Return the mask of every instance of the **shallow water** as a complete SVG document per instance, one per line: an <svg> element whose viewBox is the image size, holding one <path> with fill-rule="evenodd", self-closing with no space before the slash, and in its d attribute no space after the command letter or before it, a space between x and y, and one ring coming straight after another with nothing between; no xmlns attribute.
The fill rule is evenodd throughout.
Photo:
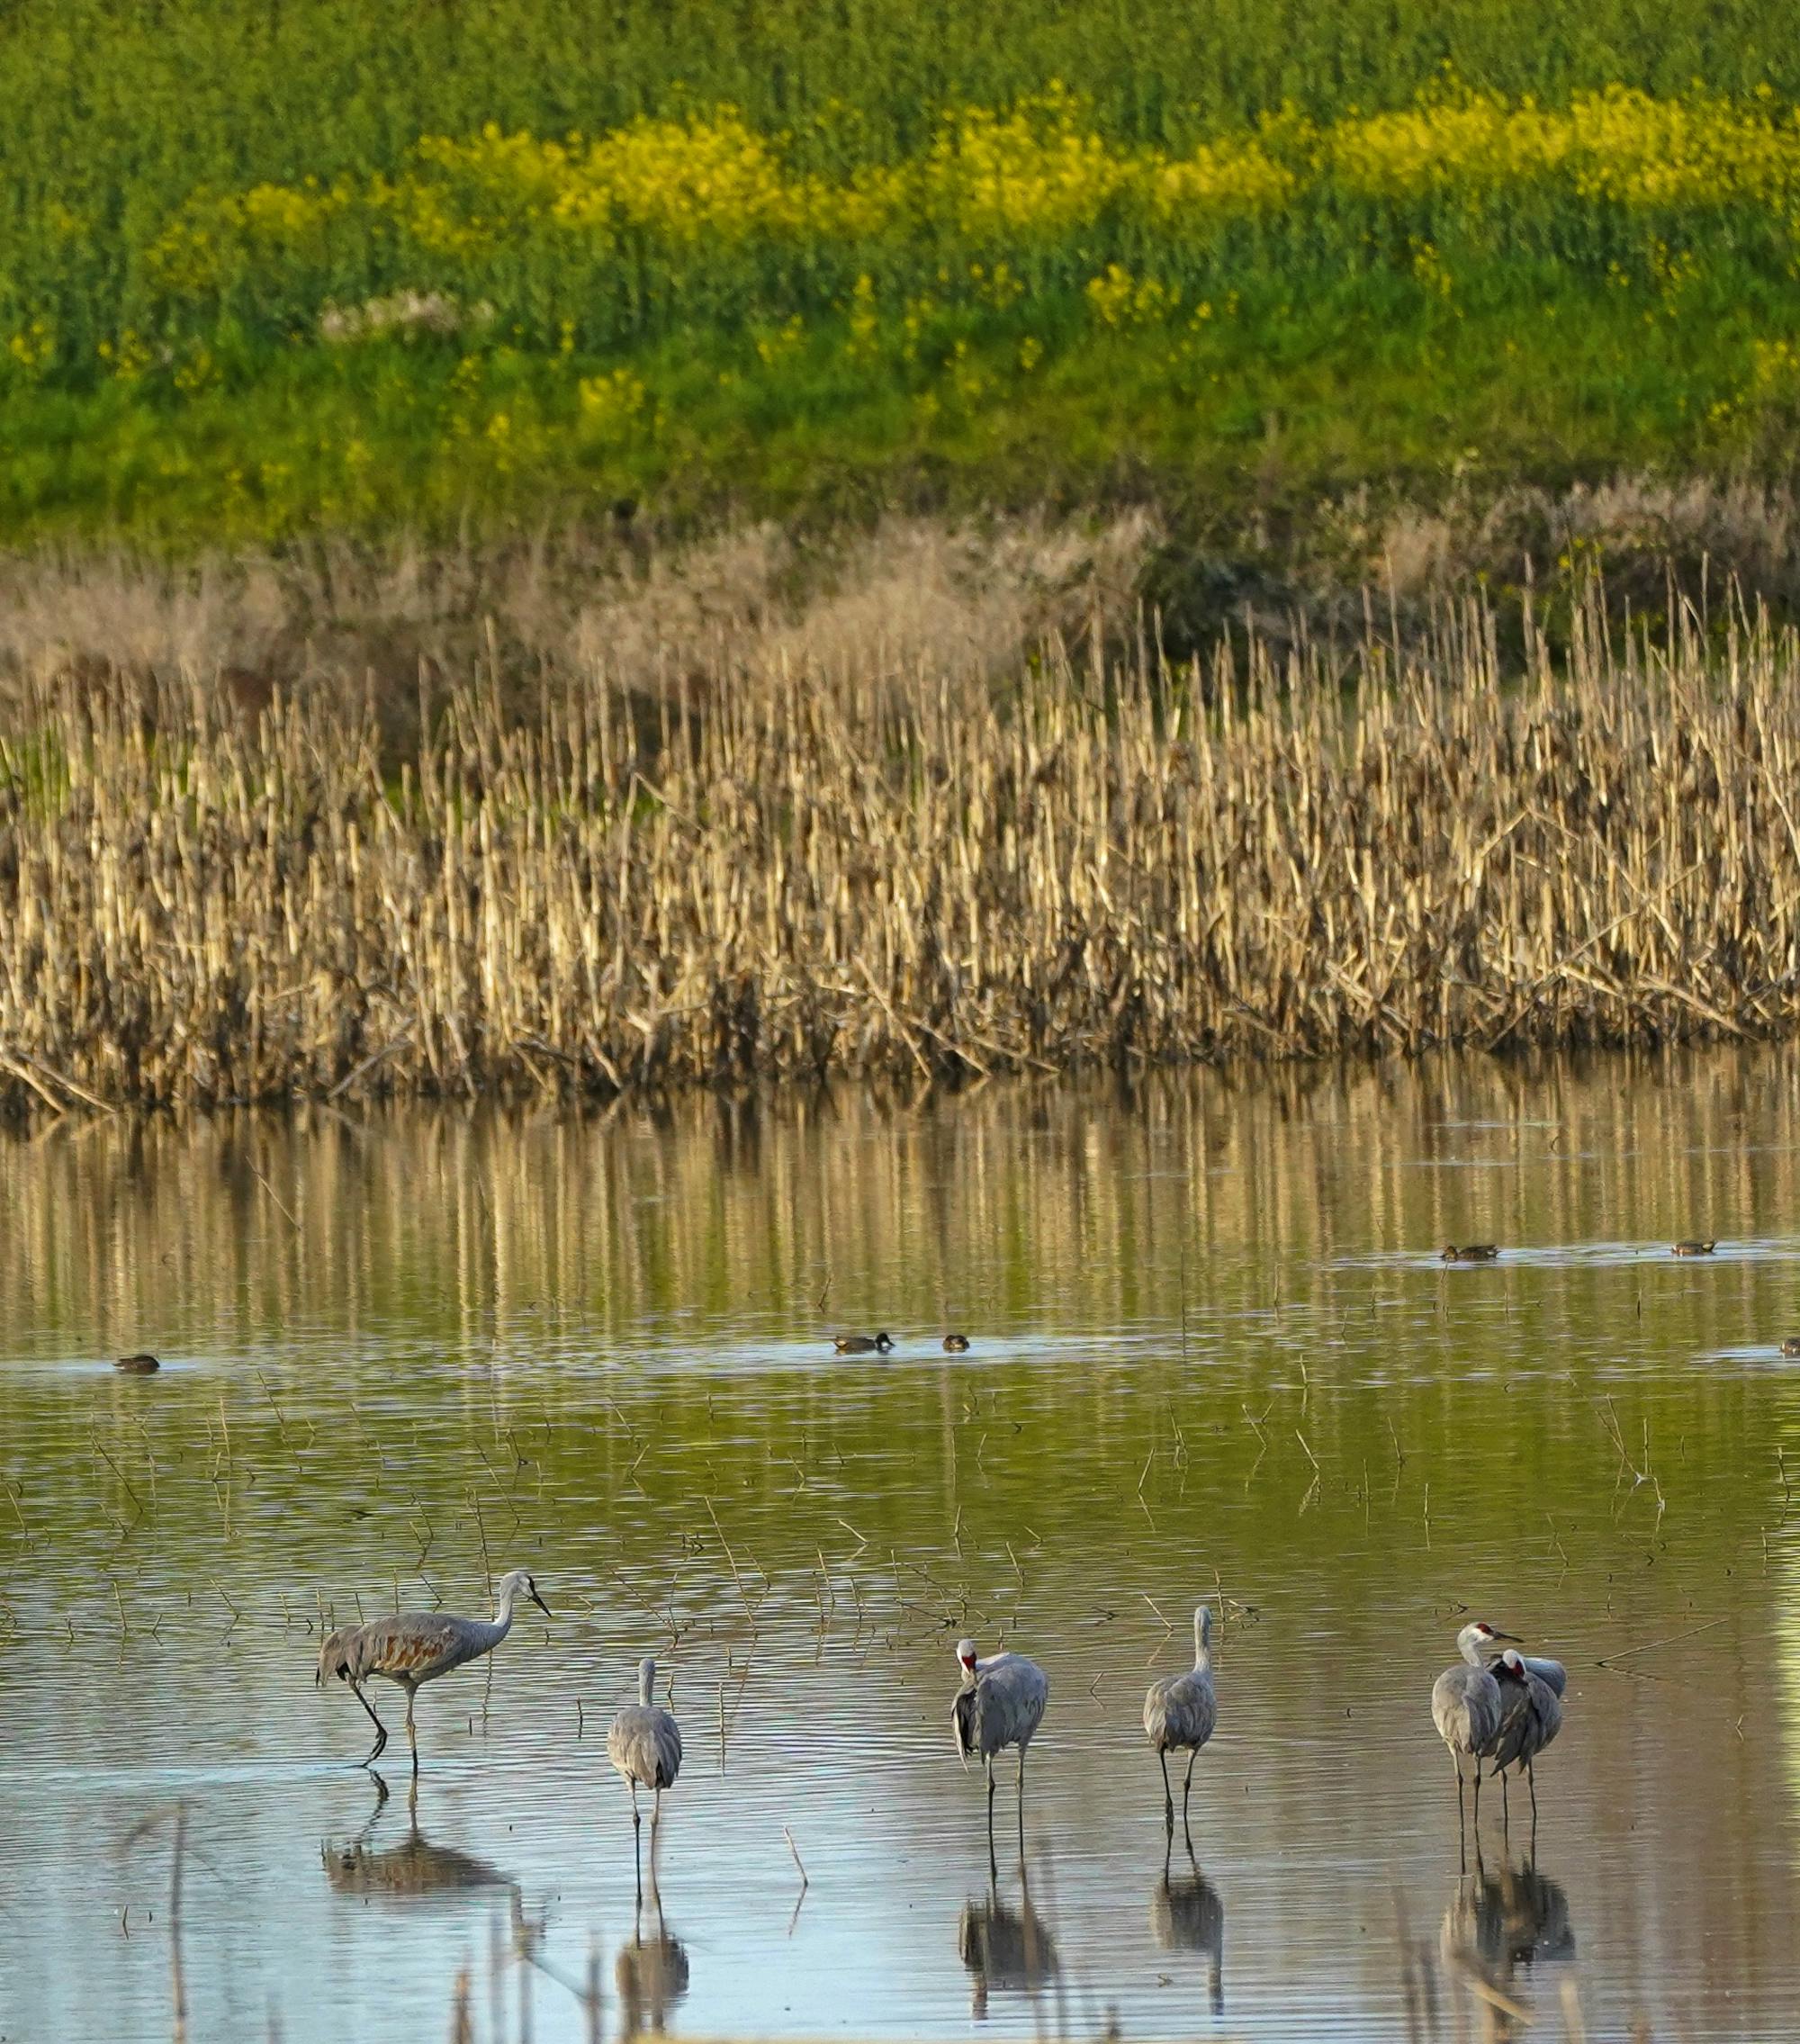
<svg viewBox="0 0 1800 2044"><path fill-rule="evenodd" d="M1457 1063L1004 1090L907 1107L846 1098L558 1121L472 1111L66 1129L0 1148L0 2038L152 2037L174 2027L169 1880L176 1811L184 1828L179 1988L192 2036L404 2039L445 2033L461 1971L479 2037L590 2035L580 1991L597 1967L605 2031L939 2036L969 2030L1256 2036L1479 2030L1472 1973L1559 2036L1567 1980L1596 2033L1800 2038L1800 1368L1778 1354L1800 1320L1800 1078L1785 1053L1523 1067ZM1480 1870L1461 1875L1454 1787L1426 1698L1471 1610L1570 1662L1567 1727L1542 1764L1534 1870L1527 1802L1483 1796ZM388 1801L357 1768L370 1728L349 1695L312 1686L320 1625L394 1607L484 1610L490 1574L529 1565L555 1614L420 1695L423 1775L410 1816L399 1692L381 1687ZM1040 1657L1053 1697L1027 1771L1022 1879L1011 1760L1004 1762L991 1884L980 1787L951 1751L952 1643L963 1630ZM629 1803L604 1762L605 1722L655 1652L688 1740L660 1846L661 1910L634 1918ZM1220 1725L1166 1870L1160 1779L1138 1724L1146 1679L1184 1665L1198 1596L1219 1607ZM892 1360L837 1359L828 1333L884 1324L903 1336ZM1503 1243L1496 1266L1444 1267L1437 1249L1461 1239ZM159 1375L122 1378L110 1358L148 1346ZM1675 1261L1669 1241L1717 1235L1715 1257Z"/></svg>

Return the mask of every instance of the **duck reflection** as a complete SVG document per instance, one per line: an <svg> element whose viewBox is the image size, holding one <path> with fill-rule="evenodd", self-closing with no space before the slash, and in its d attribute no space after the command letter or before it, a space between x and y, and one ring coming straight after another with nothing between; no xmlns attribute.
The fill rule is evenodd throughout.
<svg viewBox="0 0 1800 2044"><path fill-rule="evenodd" d="M620 2011L620 2035L625 2038L664 2031L668 2014L688 1993L691 1970L685 1945L667 1929L658 1900L653 1906L652 1923L647 1927L634 1915L633 1936L619 1948L615 1963L615 1985Z"/></svg>
<svg viewBox="0 0 1800 2044"><path fill-rule="evenodd" d="M1167 1843L1162 1874L1152 1894L1150 1911L1151 1932L1161 1949L1203 1954L1207 1959L1210 2003L1213 2014L1223 2012L1222 1957L1225 1911L1219 1892L1202 1872L1188 1844L1188 1872L1171 1875L1172 1838Z"/></svg>
<svg viewBox="0 0 1800 2044"><path fill-rule="evenodd" d="M352 1895L415 1896L482 1889L502 1889L512 1898L515 1919L519 1915L519 1887L514 1878L482 1859L454 1847L433 1843L420 1832L418 1815L418 1783L414 1780L408 1799L409 1828L405 1838L378 1850L371 1841L383 1814L390 1795L380 1775L373 1776L378 1790L376 1806L360 1832L340 1845L323 1844L321 1853L328 1881L334 1892Z"/></svg>
<svg viewBox="0 0 1800 2044"><path fill-rule="evenodd" d="M974 1895L965 1899L958 1924L958 1954L971 1976L971 2014L977 2020L985 2019L991 1993L1023 1993L1030 1996L1058 1976L1058 1963L1054 1940L1030 1903L1022 1865L1017 1906L1003 1901L992 1878L986 1896Z"/></svg>
<svg viewBox="0 0 1800 2044"><path fill-rule="evenodd" d="M1474 1872L1459 1877L1444 1917L1438 1945L1446 1972L1479 1982L1486 2007L1497 2024L1495 2034L1503 2039L1522 2033L1523 2012L1507 2003L1518 1973L1543 1962L1572 1960L1577 1952L1567 1894L1561 1885L1528 1864L1489 1872L1478 1854Z"/></svg>

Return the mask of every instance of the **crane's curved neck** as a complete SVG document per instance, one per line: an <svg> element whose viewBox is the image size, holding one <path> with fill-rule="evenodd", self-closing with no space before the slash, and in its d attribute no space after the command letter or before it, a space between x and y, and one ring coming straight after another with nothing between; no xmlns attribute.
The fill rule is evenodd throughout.
<svg viewBox="0 0 1800 2044"><path fill-rule="evenodd" d="M652 1705L655 1671L653 1662L646 1661L641 1665L639 1675L639 1701L641 1706L647 1706Z"/></svg>
<svg viewBox="0 0 1800 2044"><path fill-rule="evenodd" d="M503 1638L509 1630L513 1618L517 1587L508 1581L502 1584L497 1605L493 1623L500 1636Z"/></svg>
<svg viewBox="0 0 1800 2044"><path fill-rule="evenodd" d="M1196 1671L1209 1671L1210 1665L1210 1655L1209 1640L1210 1625L1204 1616L1196 1614L1194 1624L1194 1643L1195 1657L1194 1665Z"/></svg>
<svg viewBox="0 0 1800 2044"><path fill-rule="evenodd" d="M1487 1663L1481 1650L1483 1643L1480 1634L1471 1632L1459 1636L1459 1644L1462 1656L1469 1665L1479 1668L1486 1668Z"/></svg>

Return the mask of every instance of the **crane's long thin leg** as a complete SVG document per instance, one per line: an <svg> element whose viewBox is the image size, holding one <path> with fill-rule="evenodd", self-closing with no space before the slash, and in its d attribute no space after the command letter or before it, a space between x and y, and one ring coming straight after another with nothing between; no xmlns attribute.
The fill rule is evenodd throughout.
<svg viewBox="0 0 1800 2044"><path fill-rule="evenodd" d="M633 1780L631 1786L634 1839L634 1873L637 1907L641 1911L643 1896L641 1851L641 1814L638 1804L636 1782Z"/></svg>
<svg viewBox="0 0 1800 2044"><path fill-rule="evenodd" d="M416 1685L409 1683L406 1688L407 1702L406 1728L411 1751L412 1773L416 1779L419 1770L418 1743L414 1714L414 1707L416 1697Z"/></svg>
<svg viewBox="0 0 1800 2044"><path fill-rule="evenodd" d="M1174 1822L1174 1807L1166 1762L1166 1750L1159 1752L1166 1791L1166 1832L1172 1841Z"/></svg>
<svg viewBox="0 0 1800 2044"><path fill-rule="evenodd" d="M1479 1848L1479 1814L1480 1791L1482 1779L1478 1755L1474 1769L1473 1810L1474 1823Z"/></svg>
<svg viewBox="0 0 1800 2044"><path fill-rule="evenodd" d="M1026 1750L1022 1744L1020 1749L1018 1774L1018 1836L1020 1864L1023 1868L1025 1857L1023 1822L1023 1779L1025 1764Z"/></svg>
<svg viewBox="0 0 1800 2044"><path fill-rule="evenodd" d="M376 1742L362 1765L370 1769L384 1750L388 1737L386 1730L365 1694L358 1683L351 1679L349 1686L376 1728Z"/></svg>
<svg viewBox="0 0 1800 2044"><path fill-rule="evenodd" d="M1530 1862L1534 1870L1535 1865L1537 1812L1534 1787L1534 1765L1527 1763L1526 1769L1527 1778L1531 1792L1532 1816L1529 1846Z"/></svg>
<svg viewBox="0 0 1800 2044"><path fill-rule="evenodd" d="M994 1807L995 1789L991 1754L985 1756L987 1787L987 1837L989 1847L991 1881L997 1879L997 1862L994 1837Z"/></svg>
<svg viewBox="0 0 1800 2044"><path fill-rule="evenodd" d="M662 1908L658 1874L658 1856L660 1839L660 1811L662 1789L659 1785L653 1791L653 1799L650 1858L651 1889L652 1896L660 1916Z"/></svg>
<svg viewBox="0 0 1800 2044"><path fill-rule="evenodd" d="M1455 1770L1458 1796L1459 1837L1459 1870L1466 1870L1466 1815L1463 1778L1462 1774L1460 1754L1452 1749L1453 1765Z"/></svg>
<svg viewBox="0 0 1800 2044"><path fill-rule="evenodd" d="M1509 1806L1508 1777L1503 1769L1500 1774L1503 1797L1503 1839L1509 1841Z"/></svg>
<svg viewBox="0 0 1800 2044"><path fill-rule="evenodd" d="M1191 1752L1185 1776L1183 1811L1183 1823L1184 1836L1188 1834L1188 1814L1192 1775L1198 1750L1194 1749Z"/></svg>

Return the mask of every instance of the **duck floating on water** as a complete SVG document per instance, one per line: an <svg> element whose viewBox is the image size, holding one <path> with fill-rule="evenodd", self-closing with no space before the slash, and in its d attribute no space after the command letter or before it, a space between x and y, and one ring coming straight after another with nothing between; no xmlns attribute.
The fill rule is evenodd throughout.
<svg viewBox="0 0 1800 2044"><path fill-rule="evenodd" d="M964 1353L969 1350L970 1345L969 1337L966 1334L953 1332L945 1335L942 1343L943 1349L950 1353Z"/></svg>
<svg viewBox="0 0 1800 2044"><path fill-rule="evenodd" d="M895 1346L893 1337L884 1329L872 1337L860 1334L841 1335L834 1337L834 1350L841 1355L864 1354L872 1352L889 1353Z"/></svg>
<svg viewBox="0 0 1800 2044"><path fill-rule="evenodd" d="M157 1373L161 1367L158 1357L148 1352L140 1352L117 1358L114 1366L117 1371L127 1373L146 1374Z"/></svg>
<svg viewBox="0 0 1800 2044"><path fill-rule="evenodd" d="M1443 1249L1441 1261L1458 1263L1485 1263L1496 1260L1499 1253L1498 1247L1493 1244L1472 1244L1463 1246L1448 1245Z"/></svg>
<svg viewBox="0 0 1800 2044"><path fill-rule="evenodd" d="M1800 1336L1786 1337L1780 1344L1780 1353L1785 1357L1800 1357Z"/></svg>
<svg viewBox="0 0 1800 2044"><path fill-rule="evenodd" d="M1672 1244L1670 1252L1673 1256L1685 1257L1713 1255L1716 1247L1716 1241L1685 1238Z"/></svg>

